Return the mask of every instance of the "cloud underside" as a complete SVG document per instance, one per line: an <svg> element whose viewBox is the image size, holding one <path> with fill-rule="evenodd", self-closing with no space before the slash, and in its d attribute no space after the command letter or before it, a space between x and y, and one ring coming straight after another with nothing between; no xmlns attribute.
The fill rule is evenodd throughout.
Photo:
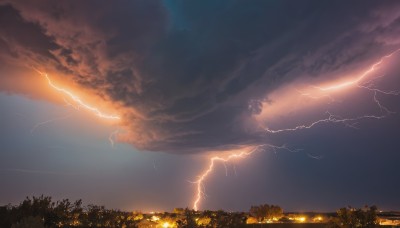
<svg viewBox="0 0 400 228"><path fill-rule="evenodd" d="M178 153L188 153L228 148L244 145L256 145L269 141L253 116L263 111L261 103L268 100L268 94L278 88L301 78L327 78L337 72L346 72L398 47L400 43L400 4L395 1L361 1L349 3L345 1L287 1L234 1L226 2L204 1L195 2L177 1L142 1L121 2L99 1L11 1L0 6L0 67L2 90L21 92L12 80L34 80L34 76L18 76L22 68L31 66L53 72L78 84L81 88L115 104L123 119L122 124L128 132L120 138L140 149Z"/></svg>

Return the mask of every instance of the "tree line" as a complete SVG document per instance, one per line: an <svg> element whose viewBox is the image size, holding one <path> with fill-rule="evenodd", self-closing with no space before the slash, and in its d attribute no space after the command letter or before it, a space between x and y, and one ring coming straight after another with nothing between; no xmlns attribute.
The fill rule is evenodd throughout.
<svg viewBox="0 0 400 228"><path fill-rule="evenodd" d="M53 201L51 197L41 195L43 196L38 197L26 198L23 202L16 206L8 205L0 208L0 227L10 227L14 228L27 227L37 228L46 227L70 227L74 226L89 227L99 226L102 227L120 227L124 226L129 227L134 227L134 221L129 219L128 213L117 210L111 210L107 209L103 206L92 205L92 204L85 207L82 206L82 200L78 200L74 202L70 202L67 198L60 201Z"/></svg>
<svg viewBox="0 0 400 228"><path fill-rule="evenodd" d="M155 221L165 223L169 222L172 227L183 227L187 228L198 227L238 227L245 224L247 218L246 213L231 213L220 210L216 211L195 211L187 208L175 210L172 214L167 212L152 214L144 214L140 212L124 212L119 210L107 209L103 206L99 206L91 204L87 206L82 206L82 200L78 200L74 202L65 199L58 201L53 201L51 197L43 195L39 197L26 198L18 205L8 205L0 207L0 227L23 228L65 227L138 227L141 223L146 222L157 224ZM157 220L153 219L157 216Z"/></svg>
<svg viewBox="0 0 400 228"><path fill-rule="evenodd" d="M280 206L276 205L263 204L251 207L248 212L226 212L221 210L215 211L206 210L204 211L196 211L189 209L177 208L171 213L166 212L151 214L146 214L139 212L127 212L111 209L107 209L103 206L99 206L91 204L87 206L82 206L82 200L71 202L67 199L57 201L53 201L51 197L43 195L39 197L26 198L18 205L8 205L0 207L0 227L23 228L68 227L144 227L153 225L159 227L163 225L167 227L183 227L187 228L202 227L244 227L249 223L265 223L269 222L276 223L294 222L289 219L289 214L284 214L283 210ZM323 222L332 227L375 227L378 223L377 210L377 206L367 207L361 208L355 208L349 207L339 209L335 215Z"/></svg>

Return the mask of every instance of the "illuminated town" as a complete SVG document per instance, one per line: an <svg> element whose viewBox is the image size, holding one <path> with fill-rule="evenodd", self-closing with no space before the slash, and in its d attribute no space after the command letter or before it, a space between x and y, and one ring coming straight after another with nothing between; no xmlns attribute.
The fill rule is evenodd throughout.
<svg viewBox="0 0 400 228"><path fill-rule="evenodd" d="M19 206L10 206L0 207L1 227L8 227L12 220L27 214L33 213L31 216L23 218L18 224L22 227L36 227L35 223L39 224L44 222L46 227L129 227L150 228L195 227L304 227L305 224L308 227L340 227L346 225L353 227L373 227L377 225L394 226L400 225L400 212L387 212L379 211L375 206L360 208L341 208L336 212L328 213L306 212L301 213L289 212L284 212L283 209L276 205L263 204L258 206L252 206L248 212L227 212L222 210L214 211L207 210L199 211L186 208L176 208L171 212L139 212L141 211L127 212L107 209L103 206L90 205L86 206L82 206L82 201L70 202L67 200L53 202L51 198L42 196L25 199Z"/></svg>

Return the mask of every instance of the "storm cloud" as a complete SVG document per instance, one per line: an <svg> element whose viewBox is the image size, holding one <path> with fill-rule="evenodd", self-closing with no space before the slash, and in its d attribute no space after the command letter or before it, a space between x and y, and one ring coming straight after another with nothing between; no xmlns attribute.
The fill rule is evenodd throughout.
<svg viewBox="0 0 400 228"><path fill-rule="evenodd" d="M65 77L69 77L80 86L110 102L118 104L127 132L121 139L141 149L178 153L188 153L262 143L269 140L252 116L261 112L263 102L268 101L268 94L281 86L301 78L329 77L334 72L339 72L368 63L372 60L400 46L400 4L396 1L281 1L112 1L37 1L33 2L16 0L0 5L0 55L2 71L12 71L13 67L18 68L22 59L25 65L58 72ZM3 75L1 81L12 80Z"/></svg>

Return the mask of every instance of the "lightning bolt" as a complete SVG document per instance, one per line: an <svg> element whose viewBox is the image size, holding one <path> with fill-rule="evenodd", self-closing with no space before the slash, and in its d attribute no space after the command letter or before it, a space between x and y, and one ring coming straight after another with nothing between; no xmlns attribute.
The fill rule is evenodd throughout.
<svg viewBox="0 0 400 228"><path fill-rule="evenodd" d="M63 120L68 118L72 115L71 114L67 114L69 115L53 118L54 119L50 119L46 121L40 122L34 125L31 130L30 132L32 135L34 131L39 127L46 124L60 120Z"/></svg>
<svg viewBox="0 0 400 228"><path fill-rule="evenodd" d="M234 175L237 176L237 174L236 165L233 165Z"/></svg>
<svg viewBox="0 0 400 228"><path fill-rule="evenodd" d="M350 118L343 118L339 116L336 116L327 111L326 114L328 114L328 117L324 119L320 119L311 123L307 125L299 125L292 128L288 128L273 130L274 129L265 128L265 131L269 133L274 133L272 134L278 133L291 131L295 131L305 129L309 129L319 124L324 123L341 123L348 127L354 127L355 126L347 122L355 123L360 120L365 119L381 119L387 117L384 115L380 116L372 115L366 115Z"/></svg>
<svg viewBox="0 0 400 228"><path fill-rule="evenodd" d="M330 123L343 124L348 127L356 128L356 125L359 120L368 119L382 119L393 113L379 101L377 94L391 95L400 96L400 91L388 91L377 89L373 82L381 77L375 78L363 83L361 83L387 59L391 57L396 53L400 51L400 49L398 49L393 52L380 58L380 60L371 65L371 66L358 76L345 82L335 84L325 87L320 87L314 86L312 87L324 93L321 95L316 95L309 93L298 91L302 96L306 96L312 99L328 98L332 102L336 102L329 93L335 91L347 88L348 87L356 87L373 92L373 102L380 108L382 115L363 115L354 117L344 118L337 115L334 115L327 111L326 112L327 117L315 121L308 124L299 125L291 128L275 129L265 128L265 132L272 134L275 134L285 132L289 132L312 128L317 125L325 123ZM231 160L238 160L246 158L259 149L266 146L271 148L276 153L278 149L283 149L292 152L298 152L300 149L293 150L284 145L280 146L268 145L255 146L246 151L246 150L239 152L233 152L225 156L214 156L210 158L207 168L201 173L196 181L192 182L196 187L195 199L193 203L193 209L198 210L201 199L206 196L205 191L204 183L209 175L213 172L216 162L222 162L224 165ZM321 156L315 156L307 153L308 157L318 160L324 158Z"/></svg>
<svg viewBox="0 0 400 228"><path fill-rule="evenodd" d="M295 90L302 96L304 96L314 100L319 100L325 98L329 100L331 102L327 102L329 103L340 102L338 101L328 94L318 95L314 95L311 93L307 92L303 92L299 90Z"/></svg>
<svg viewBox="0 0 400 228"><path fill-rule="evenodd" d="M321 155L316 155L318 156L312 155L309 153L307 153L307 156L313 159L319 160L323 158L323 156Z"/></svg>
<svg viewBox="0 0 400 228"><path fill-rule="evenodd" d="M66 89L60 87L54 84L51 80L47 73L44 73L36 69L35 69L40 75L45 77L48 83L48 85L57 91L69 97L69 98L80 106L89 111L95 114L99 117L101 118L114 120L118 120L122 119L119 116L106 114L102 112L97 108L85 103L85 102L81 100L78 96L74 94L70 91ZM65 99L64 100L68 103Z"/></svg>
<svg viewBox="0 0 400 228"><path fill-rule="evenodd" d="M373 92L373 100L375 103L380 109L382 113L385 112L388 114L393 114L396 112L391 111L380 102L378 98L377 99L378 94L386 95L391 96L389 95L396 96L400 95L400 91L396 90L394 90L388 91L376 88L374 81L383 77L385 76L381 76L376 78L375 78L363 83L364 84L358 84L357 87L363 89L369 90L369 91Z"/></svg>
<svg viewBox="0 0 400 228"><path fill-rule="evenodd" d="M345 118L332 114L328 111L326 111L327 117L322 119L317 120L308 124L304 124L296 126L291 128L277 129L276 130L265 127L265 131L272 134L305 129L309 129L319 124L328 123L340 123L346 125L344 126L355 128L355 124L360 120L365 119L382 119L395 112L391 111L381 103L381 102L378 98L378 94L398 96L400 92L396 90L388 91L376 88L374 81L384 77L384 75L378 76L367 81L365 80L369 74L376 70L379 66L383 64L386 59L391 58L395 54L400 51L400 49L397 49L389 54L384 56L378 61L373 64L366 70L358 76L345 82L331 85L326 87L322 87L314 86L313 87L324 93L318 96L314 95L310 92L306 93L298 91L301 95L309 97L314 99L318 99L324 97L329 97L333 102L333 98L327 93L344 89L347 87L355 87L373 92L373 100L376 105L380 108L382 115L363 115L355 117Z"/></svg>
<svg viewBox="0 0 400 228"><path fill-rule="evenodd" d="M226 162L221 163L223 164L225 171L225 175L227 178L228 174L228 170L227 167Z"/></svg>
<svg viewBox="0 0 400 228"><path fill-rule="evenodd" d="M248 151L244 151L236 153L229 154L229 155L225 157L215 156L211 157L210 160L208 168L204 171L203 172L195 182L191 183L196 184L197 194L196 193L196 198L193 204L193 209L197 211L198 209L198 205L200 202L201 198L205 196L204 187L203 183L209 175L213 170L214 168L215 162L219 161L224 163L234 159L240 159L244 158L248 156L258 149L258 147L254 147L256 148L250 148L250 150Z"/></svg>
<svg viewBox="0 0 400 228"><path fill-rule="evenodd" d="M67 107L71 107L75 109L75 110L79 110L79 106L77 106L68 101L64 96L63 99L66 104L64 105Z"/></svg>
<svg viewBox="0 0 400 228"><path fill-rule="evenodd" d="M110 143L112 148L114 148L115 143L115 139L116 135L120 132L119 131L118 129L110 133L109 137L108 139Z"/></svg>
<svg viewBox="0 0 400 228"><path fill-rule="evenodd" d="M279 149L283 149L292 152L297 152L301 150L297 149L292 149L286 146L287 145L279 146L268 144L265 144L257 146L250 146L247 148L241 150L237 150L234 152L232 152L225 156L214 156L210 158L208 167L204 170L197 180L189 183L196 184L196 190L195 199L193 203L193 209L197 211L202 198L206 197L204 183L209 175L211 174L214 169L216 162L220 162L225 165L225 163L234 160L238 160L243 159L249 156L255 152L268 147L275 151ZM236 168L235 171L236 174Z"/></svg>
<svg viewBox="0 0 400 228"><path fill-rule="evenodd" d="M314 87L322 91L330 91L343 89L350 86L358 85L358 83L362 81L370 74L378 68L384 61L385 60L391 57L395 54L400 51L400 49L397 49L391 53L382 57L379 61L373 64L359 76L344 82L325 87Z"/></svg>

